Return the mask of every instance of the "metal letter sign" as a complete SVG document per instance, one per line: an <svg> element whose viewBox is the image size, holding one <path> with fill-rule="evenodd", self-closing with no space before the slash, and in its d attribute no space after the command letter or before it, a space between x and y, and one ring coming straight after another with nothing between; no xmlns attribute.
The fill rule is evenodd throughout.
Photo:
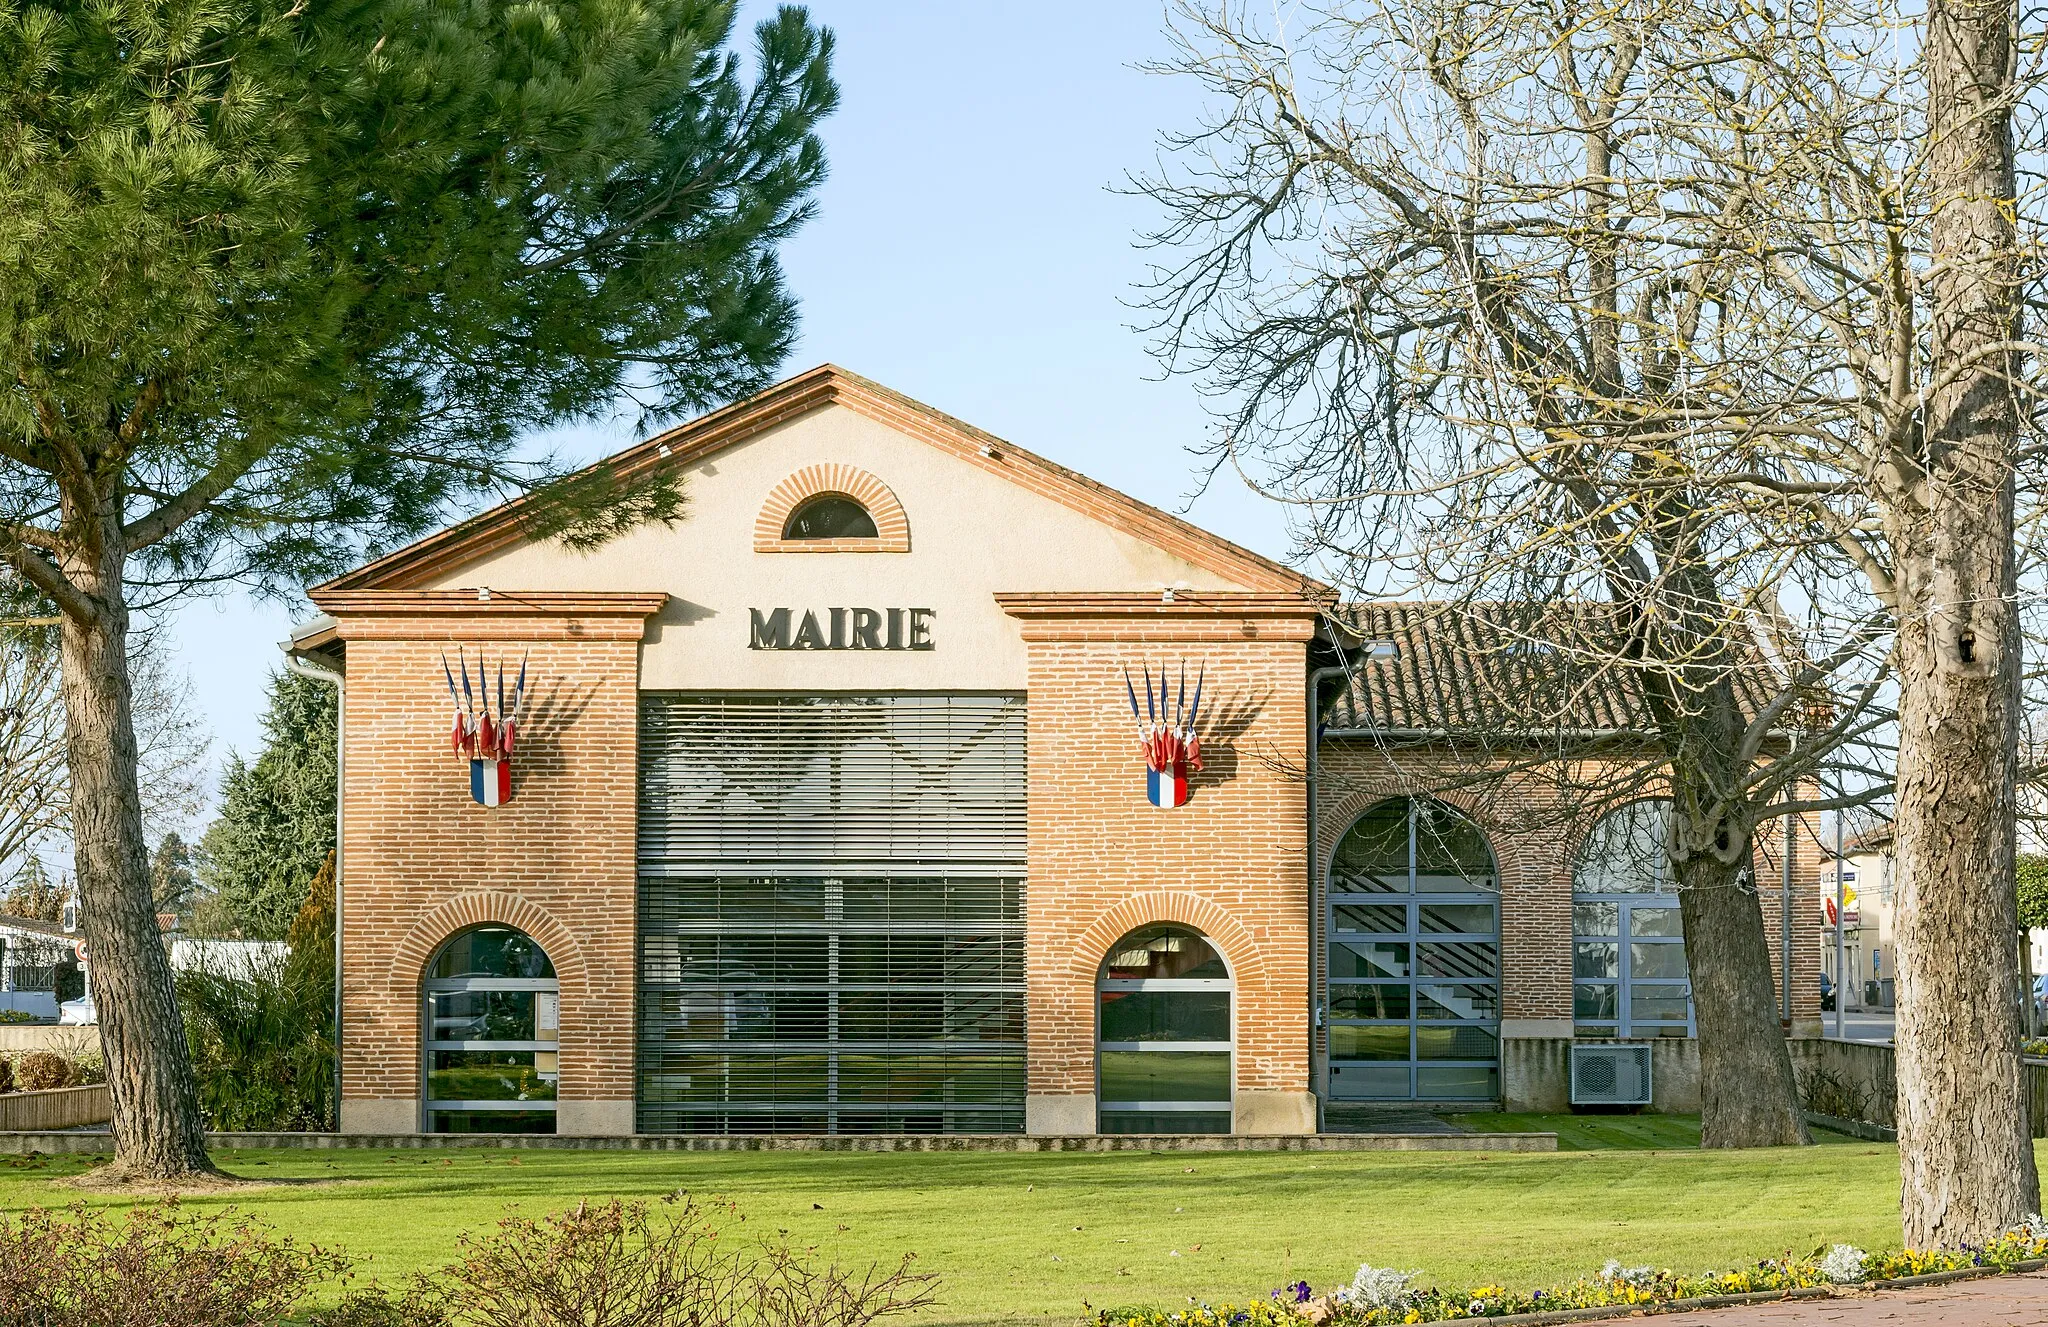
<svg viewBox="0 0 2048 1327"><path fill-rule="evenodd" d="M462 676L459 696L455 676L443 654L441 659L454 716L449 738L452 751L470 761L470 792L474 801L489 808L511 801L513 791L511 763L528 667L524 655L508 705L504 664L500 660L495 677L495 703L481 648L473 688L465 656L458 646L458 665Z"/></svg>
<svg viewBox="0 0 2048 1327"><path fill-rule="evenodd" d="M1188 696L1184 661L1181 662L1178 695L1169 703L1168 678L1163 666L1155 698L1148 666L1143 670L1146 683L1145 715L1140 716L1134 687L1125 666L1124 677L1131 712L1138 729L1139 747L1147 769L1147 797L1151 805L1160 809L1176 809L1189 801L1189 776L1203 768L1196 726L1205 678L1205 667L1198 675L1192 700Z"/></svg>
<svg viewBox="0 0 2048 1327"><path fill-rule="evenodd" d="M935 649L930 623L936 612L929 608L891 608L887 609L832 607L821 611L778 608L772 610L750 609L749 648L759 650L894 650L927 651Z"/></svg>

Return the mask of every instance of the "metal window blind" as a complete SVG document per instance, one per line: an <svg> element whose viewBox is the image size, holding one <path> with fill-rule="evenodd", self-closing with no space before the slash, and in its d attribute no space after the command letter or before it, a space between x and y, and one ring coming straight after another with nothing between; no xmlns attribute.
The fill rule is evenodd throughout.
<svg viewBox="0 0 2048 1327"><path fill-rule="evenodd" d="M691 696L651 693L642 697L639 850L642 874L694 874L703 869L751 871L770 861L786 867L915 864L922 867L1021 869L1025 857L1024 700L1013 696Z"/></svg>
<svg viewBox="0 0 2048 1327"><path fill-rule="evenodd" d="M1024 703L1015 697L685 697L643 696L639 921L639 1128L646 1132L1000 1132L1021 1130L1024 1083L1023 861L1024 853Z"/></svg>

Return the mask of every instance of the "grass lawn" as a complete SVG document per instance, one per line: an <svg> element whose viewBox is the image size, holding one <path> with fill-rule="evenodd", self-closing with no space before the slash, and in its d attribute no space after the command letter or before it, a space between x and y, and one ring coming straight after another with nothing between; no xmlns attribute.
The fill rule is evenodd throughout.
<svg viewBox="0 0 2048 1327"><path fill-rule="evenodd" d="M230 1172L280 1182L278 1188L186 1201L195 1208L235 1203L284 1231L369 1256L374 1277L446 1261L461 1230L488 1228L509 1202L535 1212L568 1206L579 1197L655 1196L677 1187L736 1198L761 1229L783 1229L842 1263L892 1258L907 1251L942 1278L941 1303L927 1323L1084 1317L1092 1305L1246 1297L1303 1276L1320 1287L1347 1279L1361 1261L1419 1269L1446 1283L1555 1281L1595 1269L1608 1257L1701 1270L1840 1239L1870 1247L1898 1244L1896 1155L1890 1146L1860 1142L1793 1151L1604 1150L1549 1154L914 1154L415 1151L273 1151L223 1154ZM68 1203L78 1195L52 1180L84 1171L88 1158L0 1158L0 1210ZM1502 1117L1502 1125L1557 1127L1553 1117ZM1605 1117L1588 1132L1639 1123L1641 1117Z"/></svg>

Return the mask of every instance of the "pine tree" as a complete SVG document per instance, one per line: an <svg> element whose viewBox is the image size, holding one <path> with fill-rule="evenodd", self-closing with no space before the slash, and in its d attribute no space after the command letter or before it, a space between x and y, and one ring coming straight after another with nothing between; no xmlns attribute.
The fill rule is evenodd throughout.
<svg viewBox="0 0 2048 1327"><path fill-rule="evenodd" d="M185 587L244 577L284 588L436 527L466 497L530 490L528 534L585 544L682 510L675 480L628 483L603 470L559 484L560 466L519 462L517 440L540 428L633 405L651 420L717 404L765 384L794 339L795 308L774 255L807 216L825 165L815 126L835 105L830 36L787 7L757 27L751 81L729 45L735 6L725 0L126 0L55 6L0 0L0 425L0 557L62 617L59 633L76 866L114 1106L114 1174L159 1180L211 1169L171 976L156 930L139 794L129 635L134 587L155 603Z"/></svg>
<svg viewBox="0 0 2048 1327"><path fill-rule="evenodd" d="M165 833L151 859L152 896L155 908L160 913L179 914L184 912L196 888L192 851L179 833L174 831Z"/></svg>
<svg viewBox="0 0 2048 1327"><path fill-rule="evenodd" d="M72 892L69 886L53 878L40 860L32 857L14 882L0 898L0 915L11 916L54 923L62 920L64 906L71 900Z"/></svg>
<svg viewBox="0 0 2048 1327"><path fill-rule="evenodd" d="M271 677L269 703L263 721L265 745L252 763L231 752L221 782L221 812L204 836L200 876L240 934L249 938L283 939L306 897L309 884L335 846L337 706L333 688L281 669Z"/></svg>

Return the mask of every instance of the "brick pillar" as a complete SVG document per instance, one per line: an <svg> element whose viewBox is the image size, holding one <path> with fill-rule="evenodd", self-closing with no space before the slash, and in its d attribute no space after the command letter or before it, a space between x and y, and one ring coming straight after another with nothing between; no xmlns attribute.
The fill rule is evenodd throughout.
<svg viewBox="0 0 2048 1327"><path fill-rule="evenodd" d="M558 1128L563 1134L628 1134L634 1130L635 874L638 647L645 621L666 596L497 592L485 603L470 592L352 591L318 595L316 603L337 618L346 649L345 758L342 917L342 1131L403 1134L421 1129L421 984L425 966L454 932L483 921L509 924L530 933L550 955L561 987ZM488 809L470 799L468 766L448 748L452 717L440 659L455 660L458 643L473 662L481 647L493 670L504 661L508 688L523 656L529 664L510 804Z"/></svg>
<svg viewBox="0 0 2048 1327"><path fill-rule="evenodd" d="M1028 656L1029 717L1028 1056L1027 1132L1039 1134L1090 1133L1096 1129L1096 983L1099 966L1118 937L1149 922L1180 921L1208 934L1234 978L1234 1118L1240 1133L1310 1133L1317 1122L1309 1076L1308 912L1305 768L1307 644L1315 627L1314 605L1292 595L1202 594L1199 602L1124 595L997 595L1006 610L1021 619ZM1150 807L1121 670L1177 668L1184 659L1191 690L1198 670L1207 670L1199 729L1205 763L1186 806L1166 812Z"/></svg>

